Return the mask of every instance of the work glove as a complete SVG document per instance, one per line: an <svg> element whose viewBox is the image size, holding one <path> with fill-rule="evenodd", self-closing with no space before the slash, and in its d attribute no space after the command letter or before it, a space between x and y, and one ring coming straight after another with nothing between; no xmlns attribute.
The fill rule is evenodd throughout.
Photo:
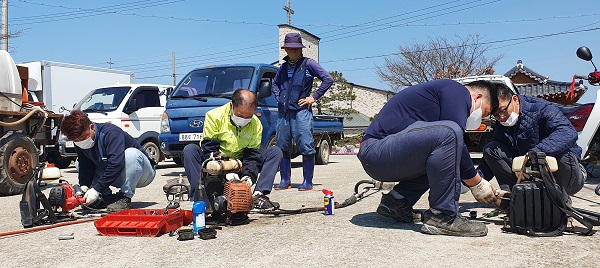
<svg viewBox="0 0 600 268"><path fill-rule="evenodd" d="M226 175L226 179L231 182L236 182L240 181L239 177L237 173L227 173Z"/></svg>
<svg viewBox="0 0 600 268"><path fill-rule="evenodd" d="M87 186L84 185L80 186L80 187L82 191L82 192L86 193L89 189L89 187Z"/></svg>
<svg viewBox="0 0 600 268"><path fill-rule="evenodd" d="M85 201L85 205L89 205L96 201L99 197L100 194L93 188L90 188L90 189L86 191L84 197Z"/></svg>
<svg viewBox="0 0 600 268"><path fill-rule="evenodd" d="M472 193L475 199L480 202L486 204L490 204L496 202L496 197L495 192L491 185L487 180L483 179L481 179L481 180L477 185L470 187Z"/></svg>
<svg viewBox="0 0 600 268"><path fill-rule="evenodd" d="M248 185L248 186L252 186L253 183L250 176L244 176L241 178L241 182L242 182Z"/></svg>

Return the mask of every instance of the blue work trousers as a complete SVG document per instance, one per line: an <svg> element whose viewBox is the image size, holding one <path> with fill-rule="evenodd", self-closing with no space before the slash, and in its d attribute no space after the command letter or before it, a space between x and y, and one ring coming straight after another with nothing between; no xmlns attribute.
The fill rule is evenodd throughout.
<svg viewBox="0 0 600 268"><path fill-rule="evenodd" d="M125 151L125 166L118 177L110 185L120 189L119 191L127 197L132 198L135 193L135 189L144 187L150 184L154 180L156 173L155 169L151 164L147 156L141 151L135 148L127 148ZM104 173L104 169L99 168L95 170L94 181L100 178ZM101 194L105 196L112 194L110 188L104 190ZM75 168L79 169L78 161Z"/></svg>
<svg viewBox="0 0 600 268"><path fill-rule="evenodd" d="M201 176L202 163L210 156L205 155L198 144L189 144L184 147L183 154L184 169L191 186L190 195L193 201L201 201L199 189L199 185ZM283 155L280 149L274 145L261 151L261 162L259 167L261 171L256 182L255 191L267 192L272 190L275 177L277 172Z"/></svg>
<svg viewBox="0 0 600 268"><path fill-rule="evenodd" d="M428 200L430 207L451 216L455 216L458 211L458 202L461 188L460 169L461 154L463 149L463 131L455 122L449 121L423 122L418 120L399 133L392 134L380 139L371 138L364 141L359 151L358 156L367 174L376 180L384 182L399 182L393 189L402 195L413 206L429 188L430 191Z"/></svg>
<svg viewBox="0 0 600 268"><path fill-rule="evenodd" d="M277 121L276 136L276 144L283 152L291 152L292 148L292 138L295 143L301 155L310 155L315 154L313 135L313 114L308 108L296 111L289 111L286 113L280 113Z"/></svg>
<svg viewBox="0 0 600 268"><path fill-rule="evenodd" d="M517 178L515 174L512 170L512 162L515 156L520 156L516 150L498 141L492 141L485 145L483 152L483 158L492 171L499 185L507 185L510 190L516 184ZM573 195L580 191L583 187L585 178L585 171L579 162L574 152L568 151L565 153L556 157L558 164L558 169L553 175L557 183L562 186L569 195ZM486 178L488 181L492 178Z"/></svg>

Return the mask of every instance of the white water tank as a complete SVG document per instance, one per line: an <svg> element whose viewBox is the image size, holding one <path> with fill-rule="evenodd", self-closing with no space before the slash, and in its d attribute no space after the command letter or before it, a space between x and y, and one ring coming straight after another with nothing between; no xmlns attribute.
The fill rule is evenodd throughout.
<svg viewBox="0 0 600 268"><path fill-rule="evenodd" d="M7 51L1 50L0 51L0 110L11 111L20 111L20 106L22 103L22 89L20 77L15 62Z"/></svg>

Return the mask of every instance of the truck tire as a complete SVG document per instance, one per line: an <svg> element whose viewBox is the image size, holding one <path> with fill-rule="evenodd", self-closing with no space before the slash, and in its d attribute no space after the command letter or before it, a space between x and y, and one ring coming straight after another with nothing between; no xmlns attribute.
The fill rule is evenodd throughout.
<svg viewBox="0 0 600 268"><path fill-rule="evenodd" d="M276 144L276 135L272 135L269 139L266 145L267 148L273 146L277 145Z"/></svg>
<svg viewBox="0 0 600 268"><path fill-rule="evenodd" d="M318 146L316 151L315 158L316 164L323 165L327 165L329 161L330 151L331 153L331 147L328 138L323 138L325 139L322 139Z"/></svg>
<svg viewBox="0 0 600 268"><path fill-rule="evenodd" d="M7 131L0 140L0 196L5 196L10 195L21 194L26 184L34 174L33 168L39 164L38 153L34 141L21 131Z"/></svg>
<svg viewBox="0 0 600 268"><path fill-rule="evenodd" d="M153 141L149 140L151 141L146 141L142 146L146 154L151 158L157 163L161 162L163 160L163 156L162 153L159 148L158 144Z"/></svg>
<svg viewBox="0 0 600 268"><path fill-rule="evenodd" d="M172 158L174 162L177 166L183 166L183 161L182 157L173 156Z"/></svg>

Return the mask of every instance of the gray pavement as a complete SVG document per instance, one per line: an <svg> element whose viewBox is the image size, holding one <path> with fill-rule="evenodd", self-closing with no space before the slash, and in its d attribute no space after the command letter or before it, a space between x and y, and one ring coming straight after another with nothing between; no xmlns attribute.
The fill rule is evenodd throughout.
<svg viewBox="0 0 600 268"><path fill-rule="evenodd" d="M499 267L564 266L597 267L600 259L599 234L589 237L566 234L560 237L534 238L501 232L502 219L498 217L479 219L487 224L489 231L487 237L475 238L436 236L419 233L421 224L401 224L378 215L375 210L380 200L381 192L374 192L353 206L336 210L335 215L326 216L321 213L281 216L250 214L252 222L247 225L224 228L218 231L217 239L181 241L167 235L156 237L100 237L92 222L77 224L21 235L0 238L2 267L65 267L70 266L91 267L185 267L190 265L205 267L374 267L468 267L494 266ZM315 167L315 190L308 192L299 192L295 189L273 192L270 197L286 209L322 206L323 196L320 190L324 188L332 190L337 201L341 202L352 194L356 182L368 178L355 155L331 156L329 165ZM132 205L137 208L162 208L168 203L161 189L167 179L177 177L184 170L170 162L162 162L159 167L155 181L147 187L138 190ZM20 196L0 197L0 232L21 230L19 208ZM573 200L574 206L600 212L600 197L585 187ZM468 210L476 210L479 215L492 211L493 207L476 203L471 194L467 192L460 200L462 214L468 217ZM293 160L292 183L296 186L301 183L301 164L298 158ZM71 168L63 170L64 179L72 183L77 183L77 172ZM415 209L427 209L427 193L416 205ZM73 233L75 240L58 240L58 236ZM189 209L192 205L187 201L182 207Z"/></svg>

